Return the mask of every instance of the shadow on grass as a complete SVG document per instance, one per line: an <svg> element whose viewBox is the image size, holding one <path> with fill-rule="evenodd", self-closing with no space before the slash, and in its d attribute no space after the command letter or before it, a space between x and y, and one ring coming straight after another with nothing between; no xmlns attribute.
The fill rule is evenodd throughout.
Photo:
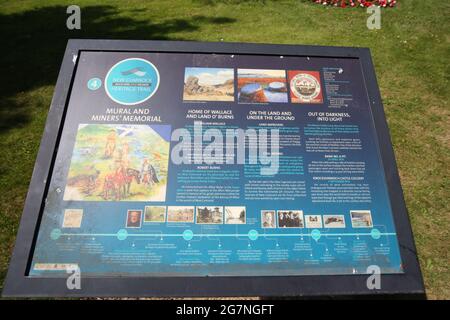
<svg viewBox="0 0 450 320"><path fill-rule="evenodd" d="M32 113L37 111L31 108L42 108L42 112L47 112L48 102L28 101L22 93L47 85L55 84L58 72L68 38L137 39L183 40L172 35L178 32L193 32L211 24L227 24L235 22L235 19L224 17L193 16L188 19L167 19L157 23L147 20L133 19L132 15L137 15L143 11L134 8L123 12L112 6L93 6L81 8L81 30L67 30L66 25L67 14L65 6L51 6L20 13L6 15L0 13L0 28L2 37L2 52L0 56L0 65L2 72L0 79L0 134L11 129L24 126L31 120ZM124 16L125 13L132 17Z"/></svg>

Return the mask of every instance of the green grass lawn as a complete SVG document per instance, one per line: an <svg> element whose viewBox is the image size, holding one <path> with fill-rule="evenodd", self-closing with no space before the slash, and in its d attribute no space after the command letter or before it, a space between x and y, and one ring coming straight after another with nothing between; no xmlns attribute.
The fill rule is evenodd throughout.
<svg viewBox="0 0 450 320"><path fill-rule="evenodd" d="M82 30L70 31L65 28L66 8L72 1L8 1L0 1L0 21L1 43L0 66L2 71L0 94L0 284L5 277L27 190L67 38L163 39L175 40L220 41L324 45L369 47L372 53L392 137L404 191L429 298L450 298L449 251L450 212L449 207L449 140L449 56L450 2L439 0L400 0L396 8L382 11L382 30L370 31L365 27L368 15L364 9L343 9L316 5L307 0L277 1L221 1L207 0L187 1L183 0L169 1L75 1L82 8Z"/></svg>

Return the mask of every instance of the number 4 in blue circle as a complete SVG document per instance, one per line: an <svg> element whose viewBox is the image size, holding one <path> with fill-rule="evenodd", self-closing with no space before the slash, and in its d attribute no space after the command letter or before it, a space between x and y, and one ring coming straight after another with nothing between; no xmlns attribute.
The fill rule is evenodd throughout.
<svg viewBox="0 0 450 320"><path fill-rule="evenodd" d="M100 88L102 84L102 81L98 78L93 78L89 80L87 84L88 89L94 91Z"/></svg>

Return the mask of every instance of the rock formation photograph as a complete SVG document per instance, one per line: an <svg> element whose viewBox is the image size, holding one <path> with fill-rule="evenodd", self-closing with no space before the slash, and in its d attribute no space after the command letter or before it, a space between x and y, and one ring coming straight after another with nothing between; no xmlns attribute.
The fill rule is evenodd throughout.
<svg viewBox="0 0 450 320"><path fill-rule="evenodd" d="M185 70L184 89L183 100L188 101L234 101L234 70L231 68L186 68Z"/></svg>

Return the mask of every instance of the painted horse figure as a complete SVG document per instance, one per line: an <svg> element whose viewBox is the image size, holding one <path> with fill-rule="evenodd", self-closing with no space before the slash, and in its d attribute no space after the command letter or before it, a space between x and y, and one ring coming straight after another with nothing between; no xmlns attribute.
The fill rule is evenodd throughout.
<svg viewBox="0 0 450 320"><path fill-rule="evenodd" d="M114 199L118 201L129 196L131 184L134 178L139 185L140 181L140 176L139 171L131 168L125 169L117 169L114 173L108 174L105 178L103 188L103 199L108 200L114 196Z"/></svg>

